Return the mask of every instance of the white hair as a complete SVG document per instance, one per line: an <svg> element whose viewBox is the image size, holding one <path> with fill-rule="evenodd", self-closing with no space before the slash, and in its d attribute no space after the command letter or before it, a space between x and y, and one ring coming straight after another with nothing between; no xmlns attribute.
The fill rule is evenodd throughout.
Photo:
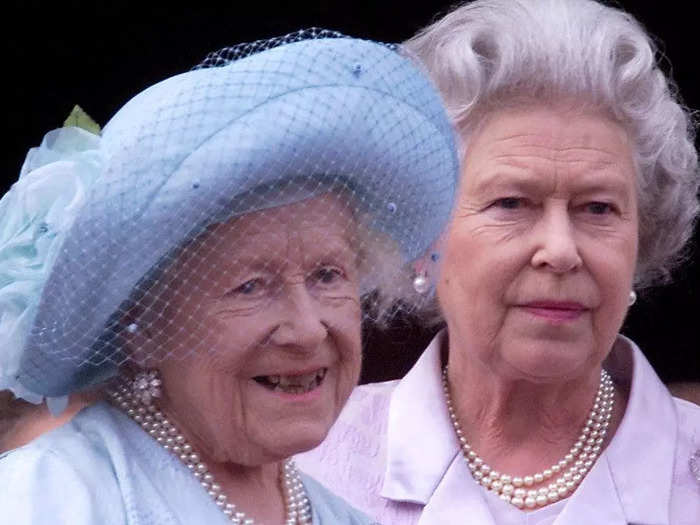
<svg viewBox="0 0 700 525"><path fill-rule="evenodd" d="M640 288L668 280L672 269L681 261L699 210L697 193L699 181L693 122L689 110L683 106L674 85L659 68L656 47L640 24L629 14L591 0L477 0L457 8L406 42L405 47L422 61L443 94L449 112L459 131L463 155L472 134L486 115L495 108L524 101L573 99L606 111L626 129L634 149L638 171L639 205L639 252L634 286Z"/></svg>

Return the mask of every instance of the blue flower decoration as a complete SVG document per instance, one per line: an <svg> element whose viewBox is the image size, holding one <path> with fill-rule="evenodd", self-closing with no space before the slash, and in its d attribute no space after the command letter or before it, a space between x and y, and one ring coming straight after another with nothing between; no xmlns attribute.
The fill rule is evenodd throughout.
<svg viewBox="0 0 700 525"><path fill-rule="evenodd" d="M29 151L21 170L19 179L0 201L0 390L9 389L17 396L35 403L41 402L43 397L27 390L15 379L27 336L31 327L43 288L66 233L84 202L90 187L101 172L100 137L81 128L66 127L51 131L45 135L40 146ZM59 399L58 406L64 403Z"/></svg>

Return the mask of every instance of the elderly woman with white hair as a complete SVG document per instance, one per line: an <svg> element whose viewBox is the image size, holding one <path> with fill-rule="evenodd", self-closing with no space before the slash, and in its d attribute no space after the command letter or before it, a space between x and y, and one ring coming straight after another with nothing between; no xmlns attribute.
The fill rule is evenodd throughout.
<svg viewBox="0 0 700 525"><path fill-rule="evenodd" d="M630 15L592 0L478 0L458 7L406 43L421 58L443 94L461 140L461 181L450 227L435 250L440 260L417 265L416 288L428 292L433 283L445 327L402 380L358 387L323 445L299 459L300 465L375 518L393 524L624 524L698 524L700 513L700 406L671 397L635 343L618 333L638 291L664 281L681 258L698 213L698 168L691 117L657 64L652 40Z"/></svg>
<svg viewBox="0 0 700 525"><path fill-rule="evenodd" d="M0 203L0 386L34 402L46 397L54 410L65 408L65 396L91 389L104 391L108 400L91 403L66 424L0 457L0 521L10 524L124 524L135 525L215 523L369 524L371 520L297 470L289 456L316 446L324 438L357 381L361 362L362 315L380 319L398 296L418 301L410 285L410 264L433 244L450 216L458 169L453 129L433 84L398 47L311 29L275 39L236 46L211 55L200 68L167 79L138 94L111 119L100 137L75 127L53 131L27 158L20 179Z"/></svg>

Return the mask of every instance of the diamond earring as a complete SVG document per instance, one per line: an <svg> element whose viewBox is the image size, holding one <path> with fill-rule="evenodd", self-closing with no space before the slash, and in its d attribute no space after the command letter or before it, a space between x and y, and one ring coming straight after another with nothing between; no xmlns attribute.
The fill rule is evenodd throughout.
<svg viewBox="0 0 700 525"><path fill-rule="evenodd" d="M162 382L159 371L155 369L149 369L137 373L131 383L131 395L136 400L147 406L153 405L153 399L161 396L161 388Z"/></svg>

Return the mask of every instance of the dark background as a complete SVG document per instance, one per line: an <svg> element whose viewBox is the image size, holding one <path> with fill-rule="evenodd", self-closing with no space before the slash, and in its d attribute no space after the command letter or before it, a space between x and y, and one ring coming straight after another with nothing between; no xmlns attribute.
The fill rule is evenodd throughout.
<svg viewBox="0 0 700 525"><path fill-rule="evenodd" d="M17 1L4 3L2 29L5 98L2 107L7 138L2 159L2 191L16 179L27 148L38 144L46 131L60 126L74 104L78 103L102 126L121 105L144 88L168 76L190 69L210 51L236 43L280 35L305 27L319 26L357 36L391 42L404 40L449 8L452 2L364 1L258 1L218 3L190 1L180 8L173 2L160 4L146 1L96 2L62 2ZM633 308L623 332L635 339L665 381L700 380L700 252L695 246L691 263L676 274L673 285L646 293ZM666 73L672 73L689 108L700 108L700 86L696 18L687 11L689 3L628 0L617 3L635 15L658 39ZM388 332L367 332L366 339L368 344L363 381L397 377L406 371L432 335L407 319L398 321Z"/></svg>

